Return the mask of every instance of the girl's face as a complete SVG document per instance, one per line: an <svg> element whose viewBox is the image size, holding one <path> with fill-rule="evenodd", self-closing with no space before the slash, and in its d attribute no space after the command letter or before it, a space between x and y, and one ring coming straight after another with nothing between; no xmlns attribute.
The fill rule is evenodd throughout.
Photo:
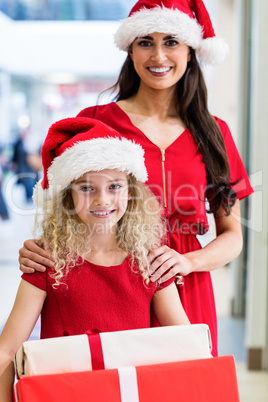
<svg viewBox="0 0 268 402"><path fill-rule="evenodd" d="M141 80L141 83L154 89L165 89L174 87L184 74L187 68L187 64L190 60L190 50L188 46L177 39L168 34L154 33L144 37L135 39L131 46L129 54L133 61L135 69Z"/></svg>
<svg viewBox="0 0 268 402"><path fill-rule="evenodd" d="M90 226L91 230L108 230L115 227L126 211L129 198L127 176L124 172L119 172L113 169L106 169L99 172L88 172L72 183L72 196L75 209L77 214L82 222Z"/></svg>

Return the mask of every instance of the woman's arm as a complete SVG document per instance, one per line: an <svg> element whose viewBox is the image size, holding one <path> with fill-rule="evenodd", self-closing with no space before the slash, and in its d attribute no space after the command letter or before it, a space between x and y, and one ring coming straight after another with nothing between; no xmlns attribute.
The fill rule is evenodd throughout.
<svg viewBox="0 0 268 402"><path fill-rule="evenodd" d="M43 272L46 270L46 267L53 267L53 259L49 253L46 249L46 247L42 248L37 240L30 239L25 241L23 247L19 251L19 261L20 265L19 267L22 272L27 273L32 273L36 271Z"/></svg>
<svg viewBox="0 0 268 402"><path fill-rule="evenodd" d="M149 256L151 281L156 281L161 277L163 282L178 274L185 276L192 272L206 271L210 271L223 266L238 256L242 249L243 242L242 237L239 200L237 200L230 215L226 216L222 208L219 210L215 219L216 231L217 236L214 240L203 248L195 251L184 254L180 254L176 251L166 246L159 247L151 252Z"/></svg>
<svg viewBox="0 0 268 402"><path fill-rule="evenodd" d="M24 341L28 339L39 316L46 297L46 292L23 280L22 280L19 287L14 305L12 310L0 336L0 402L11 402L12 388L14 381L14 374L13 361L16 353Z"/></svg>
<svg viewBox="0 0 268 402"><path fill-rule="evenodd" d="M178 325L184 325L191 324L182 306L180 298L176 287L174 282L168 286L156 292L152 300L152 305L154 313L158 321L161 326Z"/></svg>

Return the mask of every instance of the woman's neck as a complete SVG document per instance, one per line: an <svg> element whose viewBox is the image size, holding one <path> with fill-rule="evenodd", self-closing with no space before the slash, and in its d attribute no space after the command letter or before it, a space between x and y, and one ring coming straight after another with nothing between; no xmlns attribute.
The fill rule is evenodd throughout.
<svg viewBox="0 0 268 402"><path fill-rule="evenodd" d="M174 89L159 90L155 90L151 88L145 87L141 85L138 92L133 96L127 100L129 105L131 105L132 112L139 114L150 116L158 116L159 120L163 121L171 117L178 117L178 112L176 111Z"/></svg>
<svg viewBox="0 0 268 402"><path fill-rule="evenodd" d="M117 101L118 105L128 116L132 124L145 134L145 136L152 142L161 149L165 149L171 145L186 129L186 125L179 116L175 106L176 105L174 92L174 88L159 90L154 90L151 88L141 86L137 94L125 100Z"/></svg>

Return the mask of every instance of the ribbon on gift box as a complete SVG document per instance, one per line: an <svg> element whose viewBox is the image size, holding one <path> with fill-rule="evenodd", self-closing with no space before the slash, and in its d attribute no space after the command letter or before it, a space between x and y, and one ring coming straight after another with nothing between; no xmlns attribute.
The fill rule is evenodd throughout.
<svg viewBox="0 0 268 402"><path fill-rule="evenodd" d="M16 355L16 365L17 377L20 378L24 375L37 375L84 371L106 369L113 369L128 366L140 366L150 364L156 364L207 358L211 357L211 343L209 329L206 324L187 325L151 328L99 333L94 330L86 334L31 341L25 342Z"/></svg>
<svg viewBox="0 0 268 402"><path fill-rule="evenodd" d="M138 385L136 368L133 366L129 366L131 367L122 367L118 369L119 383L120 386L121 402L139 402L139 396Z"/></svg>
<svg viewBox="0 0 268 402"><path fill-rule="evenodd" d="M96 370L103 369L105 368L104 361L103 352L101 343L100 332L99 330L89 330L84 333L88 336L88 340L91 354L91 358L92 370Z"/></svg>

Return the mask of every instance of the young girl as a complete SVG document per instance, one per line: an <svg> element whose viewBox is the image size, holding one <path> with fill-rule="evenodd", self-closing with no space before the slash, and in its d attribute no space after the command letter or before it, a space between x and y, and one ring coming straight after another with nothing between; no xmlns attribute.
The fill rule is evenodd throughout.
<svg viewBox="0 0 268 402"><path fill-rule="evenodd" d="M48 268L45 273L23 274L13 309L0 337L0 402L12 401L13 368L12 361L16 352L24 341L28 339L41 312L41 338L80 334L90 329L98 329L102 331L114 331L150 327L150 308L152 307L160 325L190 324L183 309L173 280L164 284L150 283L148 279L148 266L147 255L151 250L160 245L164 234L159 205L156 199L143 183L147 179L147 175L141 146L124 138L118 133L103 123L87 118L71 118L57 122L50 128L42 150L42 158L44 170L44 178L36 187L34 193L35 202L42 208L37 217L37 225L42 226L42 236L55 260L55 268Z"/></svg>

